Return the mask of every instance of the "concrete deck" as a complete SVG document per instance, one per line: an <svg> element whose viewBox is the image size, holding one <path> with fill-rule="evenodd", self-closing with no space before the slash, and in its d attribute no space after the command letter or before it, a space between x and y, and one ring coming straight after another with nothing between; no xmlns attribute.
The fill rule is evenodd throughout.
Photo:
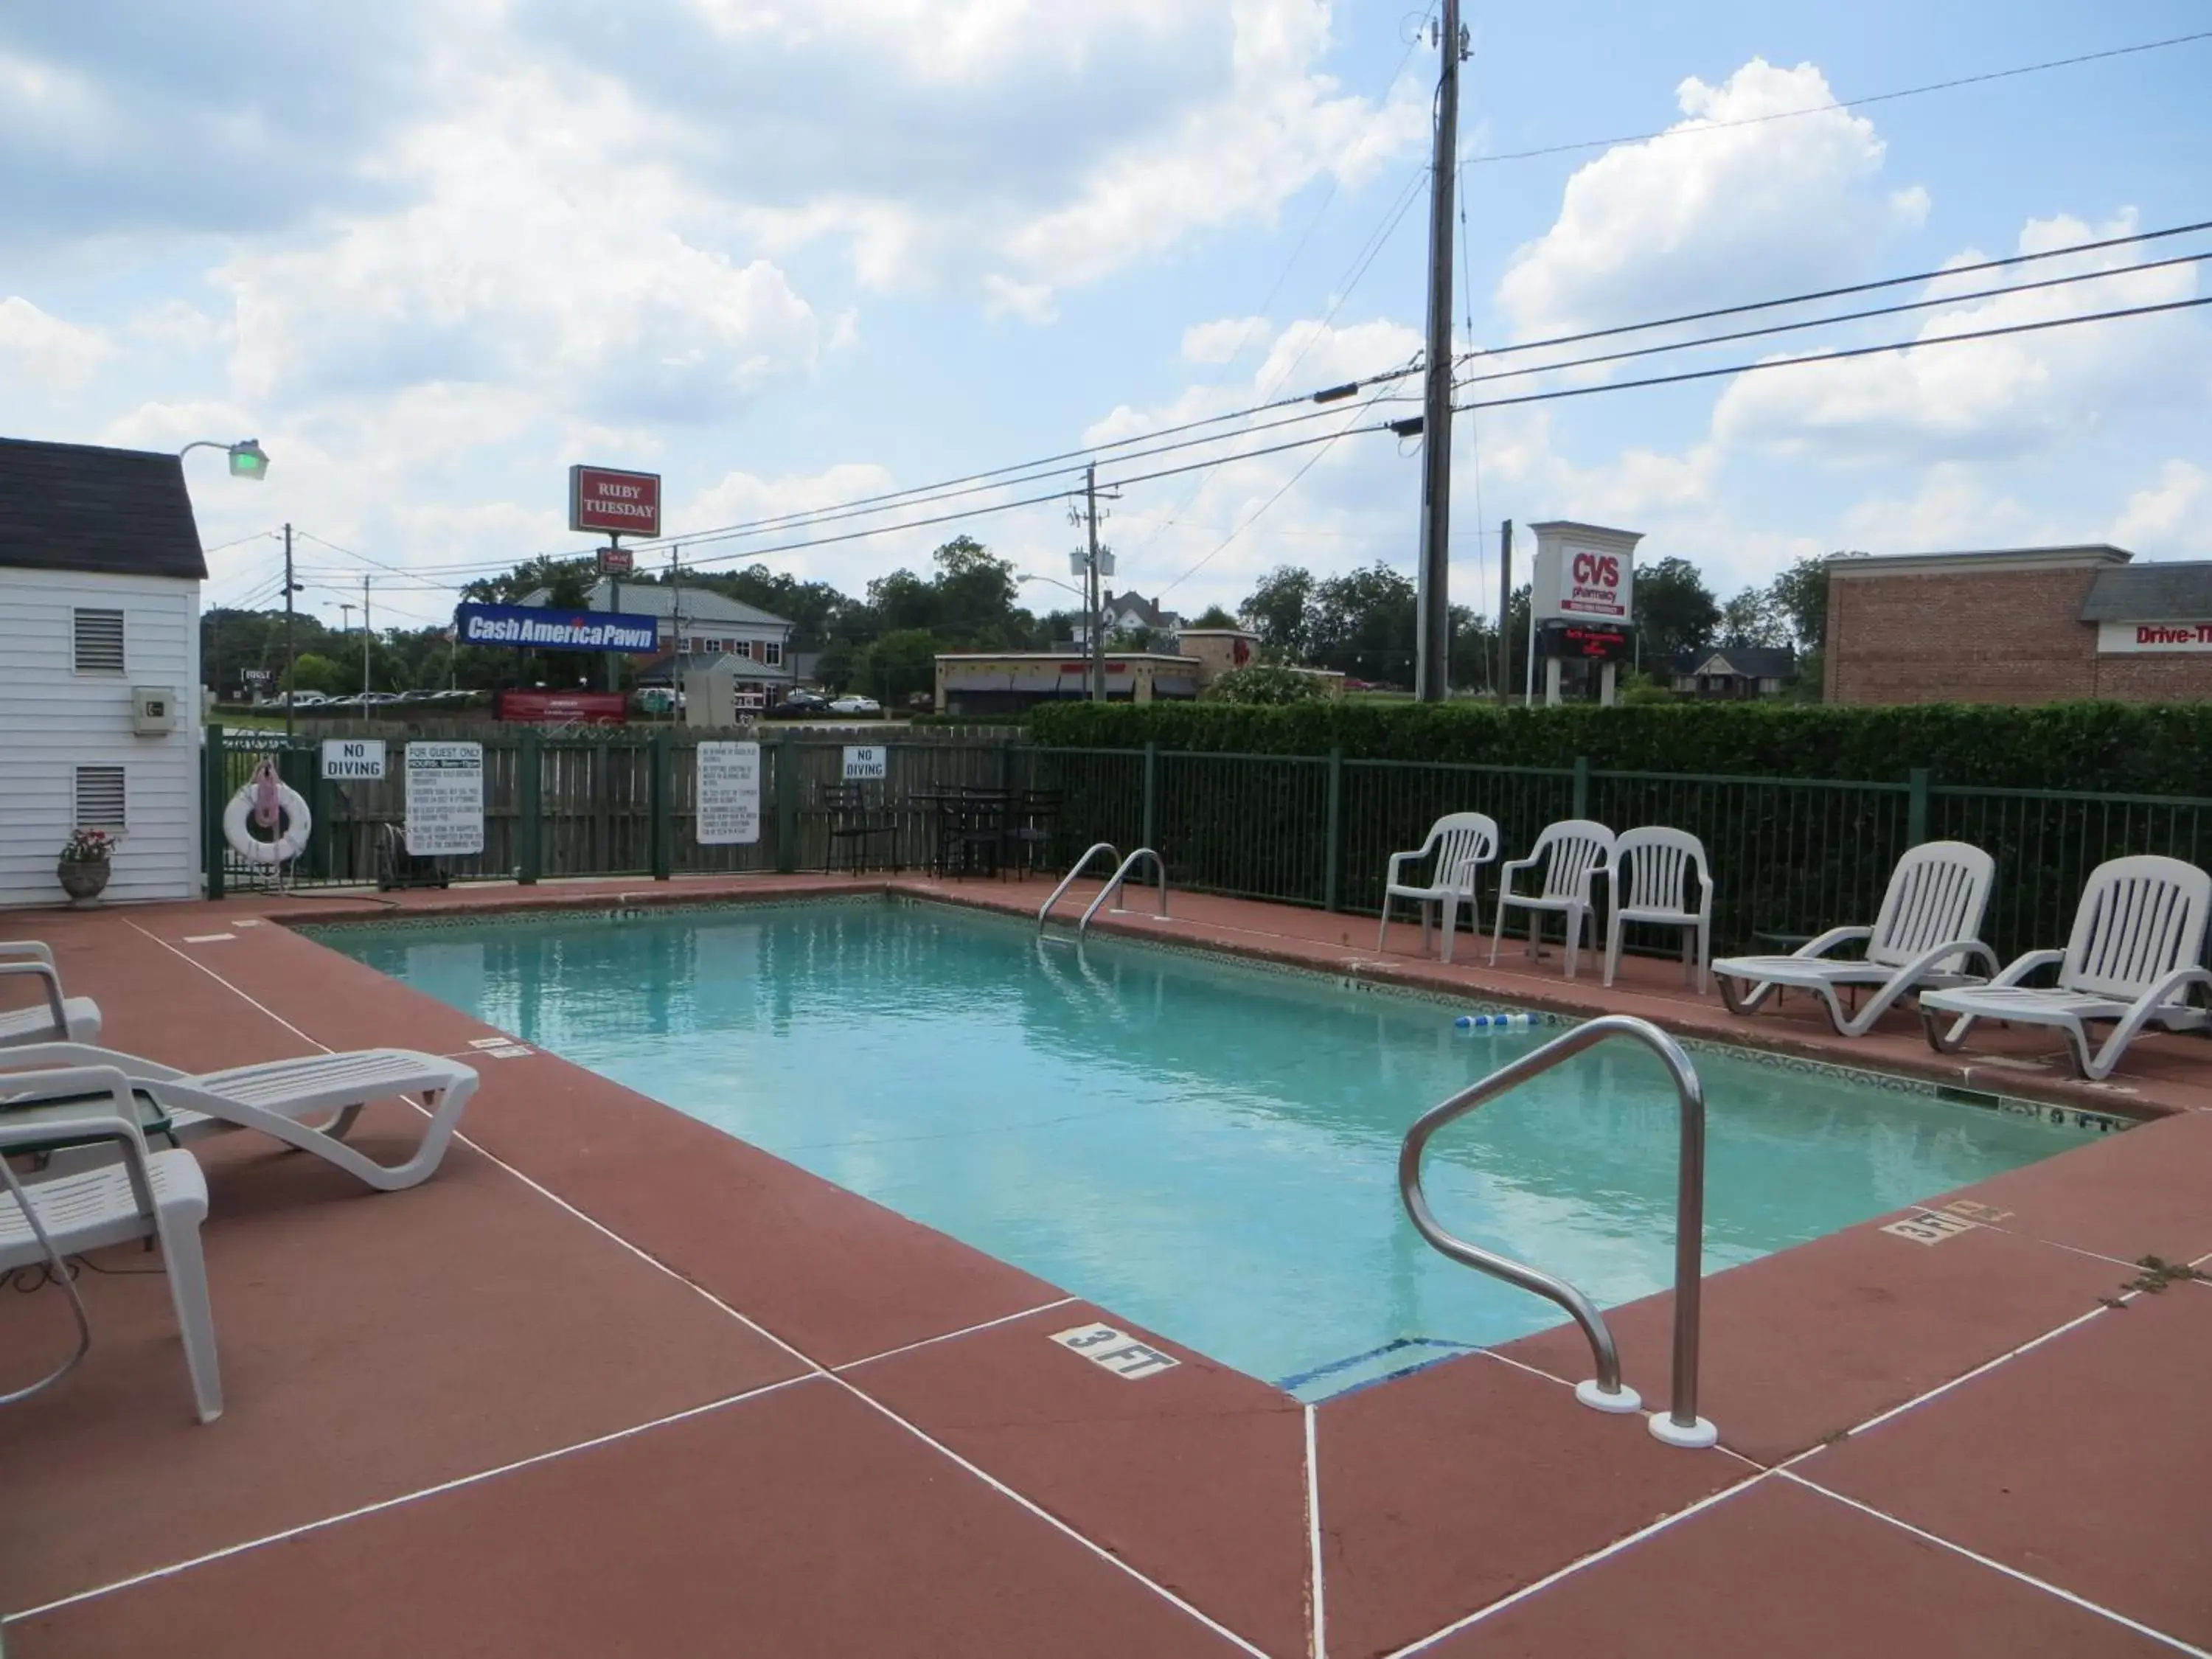
<svg viewBox="0 0 2212 1659"><path fill-rule="evenodd" d="M2154 1038L2106 1089L2076 1084L2033 1034L1995 1031L1968 1056L1934 1057L1907 1016L1857 1044L1834 1039L1800 1000L1747 1021L1686 994L1671 963L1635 961L1614 993L1510 957L1498 971L1422 962L1410 927L1378 957L1372 921L1177 894L1169 924L1126 913L1115 928L1522 1003L1644 1012L1670 1027L2155 1120L1939 1201L1968 1226L1931 1246L1865 1224L1707 1279L1703 1404L1723 1445L1684 1453L1572 1401L1589 1360L1570 1328L1310 1407L1200 1356L1138 1383L1115 1377L1046 1339L1094 1318L1123 1320L547 1054L479 1063L484 1081L436 1178L388 1195L246 1134L202 1144L214 1203L205 1233L228 1410L196 1425L157 1257L118 1249L82 1276L96 1343L77 1375L0 1419L0 1597L10 1659L82 1655L1858 1655L1888 1649L2077 1656L2212 1650L2212 1450L2202 1382L2212 1360L2212 1282L2131 1291L2137 1257L2212 1261L2212 1051L2198 1039ZM317 915L799 896L888 884L753 879L581 884L0 916L0 934L51 939L72 990L100 999L112 1044L192 1067L382 1042L459 1054L492 1030L276 924ZM66 1304L52 1288L0 1297L0 1391L30 1380L68 1348ZM1668 1297L1614 1315L1631 1382L1664 1401ZM1033 911L1042 886L900 880L903 891ZM354 1137L370 1152L402 1146L420 1120L396 1104L369 1114Z"/></svg>

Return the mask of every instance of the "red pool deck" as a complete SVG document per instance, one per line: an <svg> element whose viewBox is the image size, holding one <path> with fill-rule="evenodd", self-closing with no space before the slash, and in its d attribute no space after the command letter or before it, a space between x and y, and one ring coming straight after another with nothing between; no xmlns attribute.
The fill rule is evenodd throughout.
<svg viewBox="0 0 2212 1659"><path fill-rule="evenodd" d="M1072 1326L1127 1322L547 1054L493 1060L435 1178L388 1195L242 1133L202 1144L213 1200L205 1239L227 1398L219 1422L196 1424L162 1279L137 1249L104 1251L82 1279L96 1342L76 1376L0 1418L0 1626L9 1659L75 1656L1856 1656L1895 1650L2067 1656L2212 1651L2212 1282L2131 1291L2139 1257L2212 1262L2212 1046L2153 1038L2106 1088L2078 1085L2033 1034L1998 1031L1968 1056L1933 1056L1907 1016L1856 1044L1834 1039L1800 1000L1747 1021L1687 994L1673 963L1633 961L1613 992L1510 953L1498 969L1424 962L1409 926L1378 956L1371 921L1178 893L1172 921L1115 915L1115 929L1526 1004L1642 1013L1674 1029L2149 1120L1935 1203L1967 1225L1931 1246L1868 1224L1707 1279L1702 1406L1723 1445L1682 1452L1572 1400L1589 1358L1566 1328L1311 1407L1158 1337L1179 1367L1125 1381L1048 1340ZM310 916L810 896L878 889L1031 911L1046 890L1030 884L804 878L586 884L0 915L0 935L49 938L72 989L101 1000L111 1044L193 1067L373 1043L463 1055L495 1032L283 927ZM68 1348L66 1306L52 1289L0 1295L0 1392L37 1376ZM1632 1384L1664 1401L1668 1297L1613 1315ZM396 1103L365 1116L356 1140L396 1149L420 1121Z"/></svg>

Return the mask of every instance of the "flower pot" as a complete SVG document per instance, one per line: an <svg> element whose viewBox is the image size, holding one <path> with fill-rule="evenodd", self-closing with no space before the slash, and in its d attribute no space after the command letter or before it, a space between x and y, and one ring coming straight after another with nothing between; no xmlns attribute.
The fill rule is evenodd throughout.
<svg viewBox="0 0 2212 1659"><path fill-rule="evenodd" d="M112 866L107 860L63 861L58 865L58 876L61 885L74 904L88 904L96 900L108 882Z"/></svg>

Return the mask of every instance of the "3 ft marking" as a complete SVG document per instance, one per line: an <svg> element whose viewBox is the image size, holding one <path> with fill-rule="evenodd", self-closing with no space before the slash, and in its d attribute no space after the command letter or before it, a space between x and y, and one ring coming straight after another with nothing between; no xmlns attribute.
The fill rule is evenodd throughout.
<svg viewBox="0 0 2212 1659"><path fill-rule="evenodd" d="M1178 1366L1180 1361L1105 1324L1091 1324L1054 1334L1050 1339L1121 1377L1134 1380Z"/></svg>
<svg viewBox="0 0 2212 1659"><path fill-rule="evenodd" d="M1925 1212L1886 1224L1881 1231L1924 1245L1936 1245L1956 1236L1973 1230L1973 1224L1958 1217L1931 1211Z"/></svg>

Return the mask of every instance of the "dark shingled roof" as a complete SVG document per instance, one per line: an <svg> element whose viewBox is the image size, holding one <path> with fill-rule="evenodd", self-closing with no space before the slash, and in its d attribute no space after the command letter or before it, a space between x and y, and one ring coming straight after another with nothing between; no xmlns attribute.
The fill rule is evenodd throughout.
<svg viewBox="0 0 2212 1659"><path fill-rule="evenodd" d="M0 566L204 580L207 573L179 458L175 454L0 438Z"/></svg>
<svg viewBox="0 0 2212 1659"><path fill-rule="evenodd" d="M2084 623L2112 620L2212 619L2212 562L2146 563L2100 570L2079 614Z"/></svg>

